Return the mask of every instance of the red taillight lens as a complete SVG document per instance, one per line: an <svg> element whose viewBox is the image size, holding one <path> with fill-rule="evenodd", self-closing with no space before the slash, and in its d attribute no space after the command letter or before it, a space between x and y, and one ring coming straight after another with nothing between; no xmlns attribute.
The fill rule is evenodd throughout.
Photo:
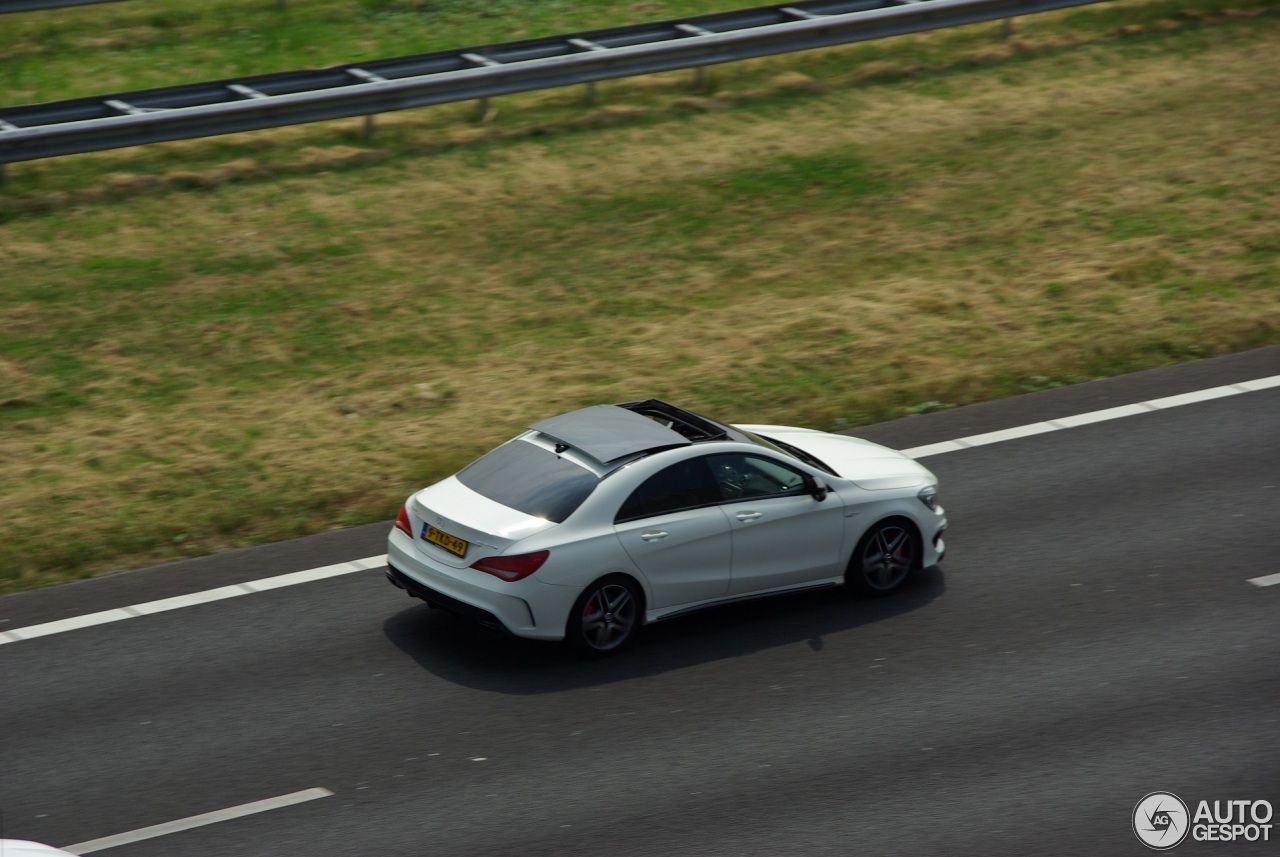
<svg viewBox="0 0 1280 857"><path fill-rule="evenodd" d="M472 564L471 568L491 574L509 582L517 581L529 576L542 566L549 557L549 550L543 550L536 552L522 555L489 557L481 559Z"/></svg>
<svg viewBox="0 0 1280 857"><path fill-rule="evenodd" d="M412 538L413 536L407 510L407 505L400 510L394 525L394 529L399 530L410 536Z"/></svg>

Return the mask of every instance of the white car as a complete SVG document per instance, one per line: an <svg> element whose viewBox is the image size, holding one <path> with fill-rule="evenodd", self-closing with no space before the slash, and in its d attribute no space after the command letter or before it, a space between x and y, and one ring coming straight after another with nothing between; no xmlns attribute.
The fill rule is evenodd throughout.
<svg viewBox="0 0 1280 857"><path fill-rule="evenodd" d="M629 642L639 626L712 605L768 595L845 584L865 594L885 594L898 588L912 571L943 559L946 518L936 499L937 477L911 458L869 441L807 429L766 425L726 425L657 400L588 407L544 420L447 478L410 496L388 537L388 579L409 594L521 638L567 641L589 654L610 654Z"/></svg>

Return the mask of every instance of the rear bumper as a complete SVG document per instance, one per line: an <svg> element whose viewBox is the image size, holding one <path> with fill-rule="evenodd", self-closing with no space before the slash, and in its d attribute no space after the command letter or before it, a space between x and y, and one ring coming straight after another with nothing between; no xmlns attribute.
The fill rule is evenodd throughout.
<svg viewBox="0 0 1280 857"><path fill-rule="evenodd" d="M420 599L432 606L442 608L470 619L489 629L494 630L509 636L515 636L495 615L484 609L449 596L409 577L389 563L385 574L390 583L412 596Z"/></svg>
<svg viewBox="0 0 1280 857"><path fill-rule="evenodd" d="M563 639L565 623L575 592L569 588L542 583L531 577L512 584L469 568L453 568L433 561L418 550L412 538L397 530L391 530L387 548L388 581L413 596L473 620L484 626L521 638L551 640Z"/></svg>

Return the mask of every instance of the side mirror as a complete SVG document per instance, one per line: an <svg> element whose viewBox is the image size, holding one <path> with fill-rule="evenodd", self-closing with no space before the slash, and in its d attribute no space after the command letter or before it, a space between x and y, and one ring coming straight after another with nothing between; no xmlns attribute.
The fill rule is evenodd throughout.
<svg viewBox="0 0 1280 857"><path fill-rule="evenodd" d="M816 501L822 502L831 490L825 481L822 476L810 476L806 475L805 480L810 493Z"/></svg>

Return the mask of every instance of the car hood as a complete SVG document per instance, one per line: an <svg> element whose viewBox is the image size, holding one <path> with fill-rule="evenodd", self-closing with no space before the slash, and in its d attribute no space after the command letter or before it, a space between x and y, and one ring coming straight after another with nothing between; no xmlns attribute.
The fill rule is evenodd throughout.
<svg viewBox="0 0 1280 857"><path fill-rule="evenodd" d="M36 842L24 840L2 839L0 843L0 857L73 857L70 852Z"/></svg>
<svg viewBox="0 0 1280 857"><path fill-rule="evenodd" d="M811 454L827 464L839 475L856 483L859 487L869 490L901 489L936 483L937 479L932 472L908 456L893 449L858 438L795 427L771 425L745 425L737 427L766 438L774 438Z"/></svg>

